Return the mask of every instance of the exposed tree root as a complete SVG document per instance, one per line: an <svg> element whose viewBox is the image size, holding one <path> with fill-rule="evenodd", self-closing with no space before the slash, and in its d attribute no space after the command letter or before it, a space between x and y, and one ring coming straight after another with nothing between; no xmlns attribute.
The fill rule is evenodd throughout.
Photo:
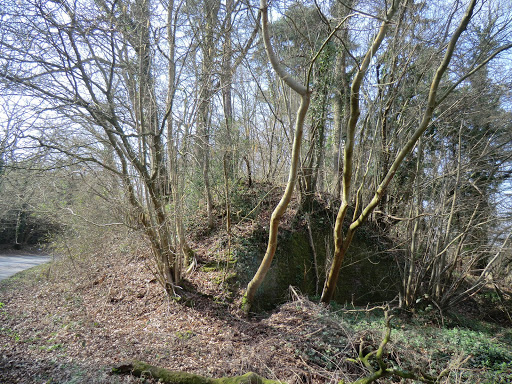
<svg viewBox="0 0 512 384"><path fill-rule="evenodd" d="M285 384L279 381L266 379L252 372L249 372L241 376L216 378L211 378L185 372L177 371L173 371L158 367L139 361L133 361L113 368L111 373L120 374L130 374L139 377L150 377L156 379L160 382L168 384Z"/></svg>

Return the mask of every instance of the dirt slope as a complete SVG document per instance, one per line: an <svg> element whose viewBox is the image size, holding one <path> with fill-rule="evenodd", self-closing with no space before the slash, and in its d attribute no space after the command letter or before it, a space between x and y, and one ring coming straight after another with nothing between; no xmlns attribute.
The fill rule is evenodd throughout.
<svg viewBox="0 0 512 384"><path fill-rule="evenodd" d="M184 304L167 299L140 257L111 257L103 255L94 262L64 262L59 265L44 266L0 283L0 301L4 304L0 310L0 383L96 383L135 382L133 378L108 376L110 367L123 361L137 359L168 368L217 377L254 371L264 376L294 382L326 382L335 380L340 372L332 372L333 366L341 361L344 354L352 350L344 329L324 316L322 308L307 302L287 304L268 318L247 320L237 312L236 306L223 303L221 297L195 293ZM211 283L215 278L197 270L190 280L188 289L213 292L215 285L220 293L220 284ZM209 282L211 287L194 287L194 281ZM327 351L337 339L339 348Z"/></svg>

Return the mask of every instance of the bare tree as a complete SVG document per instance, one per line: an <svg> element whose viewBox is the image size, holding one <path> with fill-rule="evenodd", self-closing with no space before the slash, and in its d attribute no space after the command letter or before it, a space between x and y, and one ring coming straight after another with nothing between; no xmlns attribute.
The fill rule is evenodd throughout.
<svg viewBox="0 0 512 384"><path fill-rule="evenodd" d="M164 120L157 106L153 42L151 35L151 11L149 2L138 0L121 6L116 2L101 1L81 6L62 1L47 3L26 1L11 5L7 10L10 15L9 22L4 24L4 37L2 41L2 86L11 92L40 101L34 108L47 113L47 123L42 120L31 131L32 138L38 144L80 162L92 162L105 168L120 178L135 217L151 243L158 279L171 295L175 285L181 278L181 269L172 240L172 229L166 213L166 186ZM79 135L91 137L87 146L75 146L68 134L73 127ZM114 155L113 161L106 162L98 153L98 149L106 145ZM67 133L57 128L62 124L69 126Z"/></svg>
<svg viewBox="0 0 512 384"><path fill-rule="evenodd" d="M354 215L345 234L343 234L343 223L352 200L351 193L352 186L355 136L356 128L360 115L359 105L361 84L371 60L382 43L390 24L392 16L399 7L397 3L393 3L388 10L380 29L362 61L352 82L351 89L350 103L351 107L348 121L347 136L344 150L343 173L342 203L337 215L334 235L335 239L334 259L327 278L321 298L321 302L328 302L332 299L341 266L356 231L375 209L384 195L389 184L396 174L405 158L413 149L431 123L434 112L442 101L454 90L456 86L480 69L498 54L512 47L509 43L503 44L484 57L456 81L446 89L442 89L443 93L438 97L438 93L443 77L447 70L461 36L466 29L473 16L477 1L471 1L468 6L457 27L449 36L444 54L431 81L426 103L418 126L400 148L383 177L379 182L370 201L363 207L360 193L355 193L355 210ZM407 0L400 5L404 7L408 5ZM447 28L448 34L451 29Z"/></svg>
<svg viewBox="0 0 512 384"><path fill-rule="evenodd" d="M266 0L261 0L260 4L261 14L261 28L265 47L269 60L278 76L294 91L301 97L301 103L297 113L292 149L292 155L287 186L283 195L279 203L274 210L271 217L269 235L266 253L255 275L249 283L244 298L243 306L245 311L249 311L253 302L257 290L263 281L269 269L275 253L277 245L277 238L279 223L286 210L291 199L296 182L299 162L299 154L303 131L304 122L309 105L310 97L310 91L308 87L300 83L288 74L279 62L272 47L269 34L268 19L268 5Z"/></svg>

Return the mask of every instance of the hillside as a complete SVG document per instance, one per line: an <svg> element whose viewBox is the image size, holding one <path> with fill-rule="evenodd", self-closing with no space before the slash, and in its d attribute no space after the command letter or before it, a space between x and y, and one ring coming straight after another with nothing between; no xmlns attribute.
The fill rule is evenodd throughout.
<svg viewBox="0 0 512 384"><path fill-rule="evenodd" d="M147 250L142 243L122 236L106 236L97 247L103 251L77 257L64 256L52 263L17 275L0 284L0 383L125 383L142 381L130 376L111 376L111 368L125 361L140 360L165 368L215 377L240 375L252 371L262 376L291 383L322 383L352 382L368 374L368 369L347 359L356 359L360 348L366 353L379 347L384 329L383 310L335 306L328 310L291 290L287 302L268 312L260 312L247 319L239 309L242 290L235 259L226 259L226 236L220 225L215 232L204 233L199 225L192 238L199 265L187 278L184 288L187 293L180 301L167 298L148 267ZM389 365L405 370L419 369L434 376L448 368L441 382L504 383L512 381L512 327L483 321L492 298L496 299L491 290L481 296L488 306L478 306L475 299L452 313L439 314L427 308L415 313L397 312L391 323L394 330L384 358ZM261 226L269 208L263 208L254 218L241 220L232 234L234 247L262 242ZM284 229L292 231L294 219L291 214L284 222ZM396 382L391 379L380 379L381 383Z"/></svg>

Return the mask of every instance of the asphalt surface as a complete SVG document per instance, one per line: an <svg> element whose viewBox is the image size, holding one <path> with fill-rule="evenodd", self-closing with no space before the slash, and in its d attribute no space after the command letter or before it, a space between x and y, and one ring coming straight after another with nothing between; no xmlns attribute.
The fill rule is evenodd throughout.
<svg viewBox="0 0 512 384"><path fill-rule="evenodd" d="M36 255L15 255L17 254L1 255L0 253L0 280L5 279L19 272L24 270L49 261L52 259L48 256Z"/></svg>

